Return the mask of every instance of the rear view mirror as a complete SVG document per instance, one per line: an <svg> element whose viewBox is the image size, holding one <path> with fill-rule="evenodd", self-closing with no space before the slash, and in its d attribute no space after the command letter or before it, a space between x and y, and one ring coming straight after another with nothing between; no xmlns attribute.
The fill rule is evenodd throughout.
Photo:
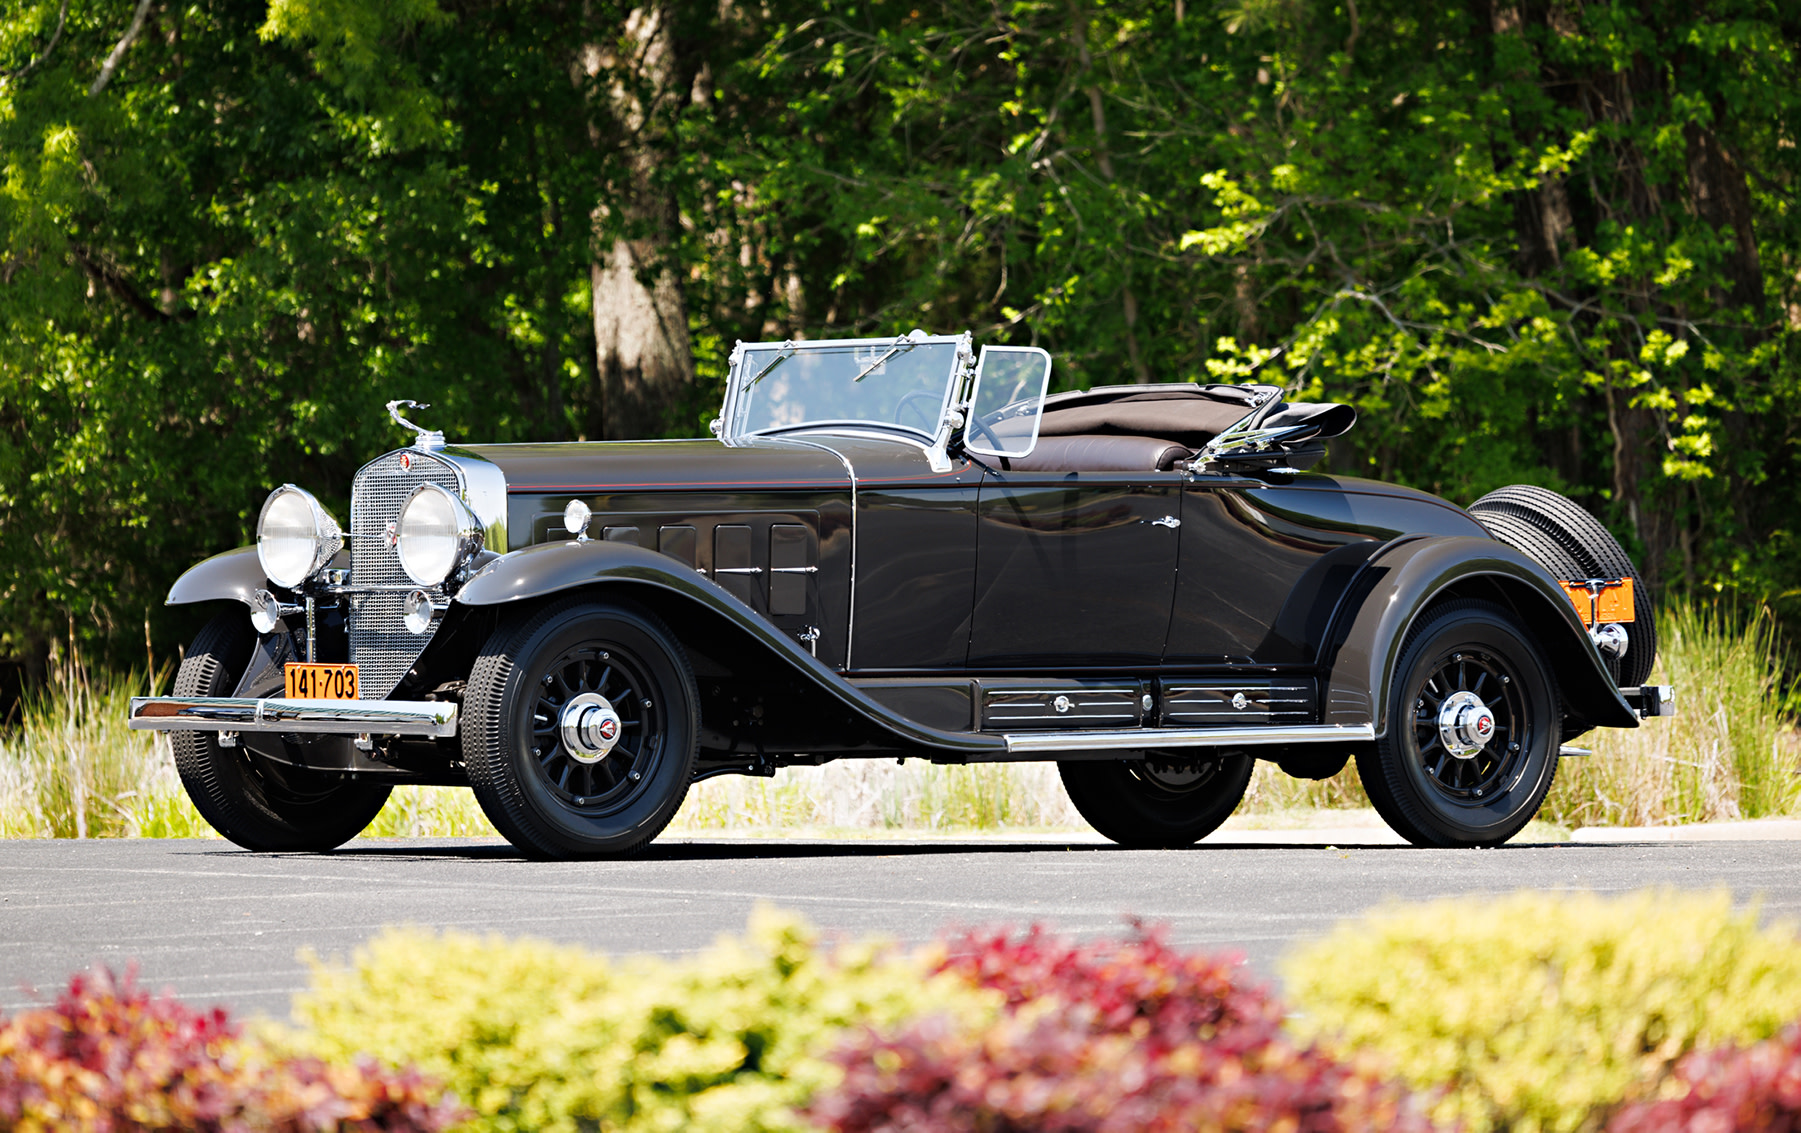
<svg viewBox="0 0 1801 1133"><path fill-rule="evenodd" d="M1051 370L1051 356L1039 347L984 346L978 362L969 419L964 436L964 448L974 454L1018 459L1027 456L1034 450Z"/></svg>

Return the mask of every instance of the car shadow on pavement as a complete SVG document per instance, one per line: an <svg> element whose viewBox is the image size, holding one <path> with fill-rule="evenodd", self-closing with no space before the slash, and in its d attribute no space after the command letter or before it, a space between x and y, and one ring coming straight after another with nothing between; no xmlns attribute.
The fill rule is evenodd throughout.
<svg viewBox="0 0 1801 1133"><path fill-rule="evenodd" d="M988 854L1049 854L1053 853L1217 855L1245 851L1430 853L1435 851L1410 846L1372 843L1237 842L1199 845L1171 850L1140 850L1095 841L1008 841L996 839L909 841L832 841L813 839L678 841L658 843L626 858L558 863L537 863L500 840L416 839L358 839L327 854L254 854L215 842L194 850L201 854L286 859L326 859L348 861L507 861L550 865L616 864L635 862L731 861L919 857ZM1608 848L1598 844L1559 842L1510 843L1497 850L1595 850ZM1462 854L1468 851L1437 851Z"/></svg>

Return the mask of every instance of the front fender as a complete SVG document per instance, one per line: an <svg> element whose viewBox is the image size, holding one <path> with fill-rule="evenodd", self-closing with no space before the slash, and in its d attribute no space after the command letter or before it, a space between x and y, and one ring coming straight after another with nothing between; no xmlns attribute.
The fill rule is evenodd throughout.
<svg viewBox="0 0 1801 1133"><path fill-rule="evenodd" d="M1541 566L1514 549L1493 540L1471 536L1431 536L1396 539L1370 558L1351 590L1360 599L1338 612L1331 640L1340 642L1331 661L1325 693L1325 724L1373 723L1376 736L1386 736L1392 677L1409 629L1423 612L1440 599L1455 597L1499 598L1521 617L1552 665L1568 717L1585 726L1636 727L1639 719L1621 694L1567 595Z"/></svg>
<svg viewBox="0 0 1801 1133"><path fill-rule="evenodd" d="M794 639L698 571L667 556L627 543L590 540L543 543L514 551L493 561L476 573L455 596L455 602L471 606L493 606L536 599L598 585L626 583L650 587L699 606L736 626L844 707L906 744L969 756L1005 753L1005 742L1000 737L932 729L892 712L815 658Z"/></svg>
<svg viewBox="0 0 1801 1133"><path fill-rule="evenodd" d="M261 566L256 546L248 546L216 555L193 566L177 579L165 599L165 605L187 604L213 600L234 599L253 606L253 593L259 589L273 589Z"/></svg>

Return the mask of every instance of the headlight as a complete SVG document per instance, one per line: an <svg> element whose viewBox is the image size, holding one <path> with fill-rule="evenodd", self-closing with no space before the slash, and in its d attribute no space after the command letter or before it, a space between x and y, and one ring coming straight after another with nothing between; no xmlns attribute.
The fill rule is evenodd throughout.
<svg viewBox="0 0 1801 1133"><path fill-rule="evenodd" d="M343 535L338 525L313 496L290 483L271 493L263 506L258 523L258 556L267 578L279 586L292 589L327 565L343 546Z"/></svg>
<svg viewBox="0 0 1801 1133"><path fill-rule="evenodd" d="M428 483L419 486L407 500L396 526L396 547L402 568L413 581L422 586L437 586L482 549L483 535L481 523L458 497L440 485Z"/></svg>

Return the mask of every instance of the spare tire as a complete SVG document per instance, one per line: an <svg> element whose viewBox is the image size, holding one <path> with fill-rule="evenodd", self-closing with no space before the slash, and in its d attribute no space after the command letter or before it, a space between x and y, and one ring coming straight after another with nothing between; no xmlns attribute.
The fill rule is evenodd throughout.
<svg viewBox="0 0 1801 1133"><path fill-rule="evenodd" d="M1621 687L1642 685L1650 676L1656 653L1656 628L1653 601L1625 550L1594 517L1573 501L1547 489L1529 485L1515 485L1496 490L1476 501L1468 510L1495 539L1526 554L1559 580L1632 578L1634 584L1635 620L1628 629L1628 648L1624 657L1608 661Z"/></svg>

